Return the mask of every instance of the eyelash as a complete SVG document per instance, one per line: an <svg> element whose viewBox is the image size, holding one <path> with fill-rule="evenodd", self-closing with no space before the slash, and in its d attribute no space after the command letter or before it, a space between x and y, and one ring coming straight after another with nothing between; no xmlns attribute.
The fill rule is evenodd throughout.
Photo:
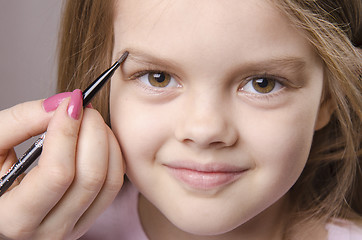
<svg viewBox="0 0 362 240"><path fill-rule="evenodd" d="M129 75L128 80L135 80L138 86L139 85L147 94L154 95L161 95L166 96L171 94L172 95L176 93L178 91L174 91L178 88L181 88L182 86L178 80L176 80L177 76L168 72L168 71L151 68L147 69L145 69L134 73ZM149 74L156 74L160 73L164 73L170 76L170 80L171 82L165 86L154 86L150 83L149 79L141 79ZM162 85L162 83L159 84Z"/></svg>
<svg viewBox="0 0 362 240"><path fill-rule="evenodd" d="M273 97L279 95L287 86L288 88L288 80L283 77L281 77L264 73L265 74L258 75L254 75L246 78L243 82L238 88L238 91L247 95L247 96L259 98L268 98ZM267 93L258 92L254 87L254 92L250 91L245 91L244 88L249 84L253 84L253 81L256 81L261 79L264 79L268 81L272 81L274 85L271 90L270 92L265 92Z"/></svg>
<svg viewBox="0 0 362 240"><path fill-rule="evenodd" d="M283 77L281 77L264 73L265 74L255 75L245 78L239 86L238 91L249 97L258 99L262 100L263 99L268 99L276 96L280 94L287 86L288 81ZM252 92L248 91L244 91L243 88L254 81L259 79L266 79L269 81L273 81L278 86L278 90L274 91L275 86L271 91L275 92L262 93ZM140 80L143 77L148 74L165 73L169 75L173 80L177 82L178 86L176 87L181 87L181 84L175 79L174 75L162 70L150 69L146 69L148 70L143 70L135 73L127 79L132 80L138 80L145 84L147 84ZM158 91L163 91L163 89L168 88L167 85L164 87L158 87L152 86L149 82L145 87Z"/></svg>

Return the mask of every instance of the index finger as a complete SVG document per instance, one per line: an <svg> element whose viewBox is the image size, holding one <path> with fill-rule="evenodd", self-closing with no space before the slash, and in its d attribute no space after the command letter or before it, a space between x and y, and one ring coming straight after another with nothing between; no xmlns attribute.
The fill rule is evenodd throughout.
<svg viewBox="0 0 362 240"><path fill-rule="evenodd" d="M53 114L45 111L42 105L43 100L34 101L22 103L10 108L0 111L0 131L1 135L0 140L0 149L9 149L34 136L38 135L42 133L46 130L48 124Z"/></svg>

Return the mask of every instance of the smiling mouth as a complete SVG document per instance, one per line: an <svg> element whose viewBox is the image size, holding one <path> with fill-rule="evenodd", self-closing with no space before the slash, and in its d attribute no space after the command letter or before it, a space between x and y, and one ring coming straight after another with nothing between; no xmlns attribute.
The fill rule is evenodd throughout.
<svg viewBox="0 0 362 240"><path fill-rule="evenodd" d="M196 190L203 190L203 191L216 189L221 188L235 181L243 175L247 169L233 169L230 167L220 167L206 166L208 167L200 166L202 167L196 166L191 167L187 166L179 166L165 165L169 173L177 180L189 187Z"/></svg>

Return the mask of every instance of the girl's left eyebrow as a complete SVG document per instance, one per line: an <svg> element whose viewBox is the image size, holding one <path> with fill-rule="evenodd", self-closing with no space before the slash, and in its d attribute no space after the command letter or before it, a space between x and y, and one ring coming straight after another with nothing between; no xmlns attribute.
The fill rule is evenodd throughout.
<svg viewBox="0 0 362 240"><path fill-rule="evenodd" d="M307 65L306 61L302 58L298 57L282 57L280 58L273 58L255 62L247 63L245 64L245 68L252 69L259 69L261 68L266 71L270 70L281 69L289 71L295 71L293 72L299 71L303 71Z"/></svg>

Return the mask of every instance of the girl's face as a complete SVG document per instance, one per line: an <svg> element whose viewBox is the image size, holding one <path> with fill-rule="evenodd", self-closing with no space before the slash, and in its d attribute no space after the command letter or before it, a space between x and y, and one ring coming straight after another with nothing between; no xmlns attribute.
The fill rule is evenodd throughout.
<svg viewBox="0 0 362 240"><path fill-rule="evenodd" d="M226 233L239 226L244 227L253 222L279 215L285 199L285 195L299 177L307 160L315 128L321 128L322 117L318 117L323 81L323 65L313 49L296 28L267 0L226 1L212 0L146 0L118 0L116 12L114 58L118 57L127 49L130 54L120 71L113 77L111 87L111 119L112 127L120 142L127 165L127 175L147 200L140 201L150 203L178 228L189 233L205 235ZM140 212L141 217L151 213Z"/></svg>

